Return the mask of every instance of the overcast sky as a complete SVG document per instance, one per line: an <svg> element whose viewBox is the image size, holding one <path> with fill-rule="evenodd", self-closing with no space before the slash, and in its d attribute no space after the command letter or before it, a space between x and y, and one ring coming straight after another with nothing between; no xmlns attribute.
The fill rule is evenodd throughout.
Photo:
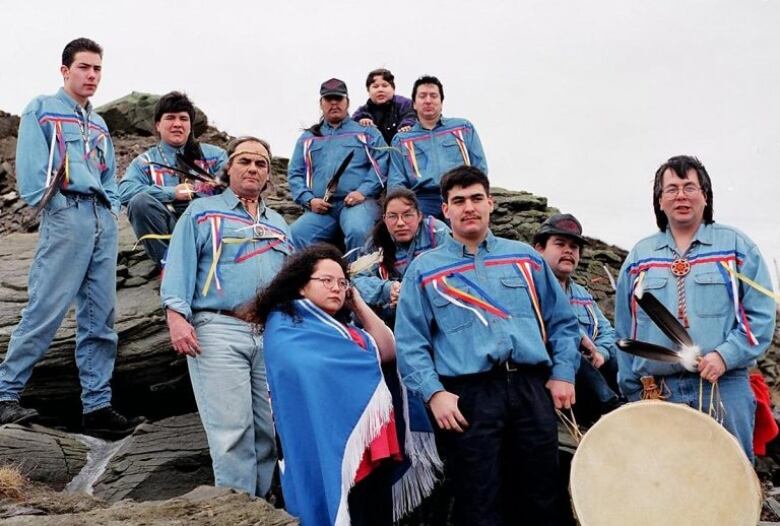
<svg viewBox="0 0 780 526"><path fill-rule="evenodd" d="M74 37L89 36L104 45L104 78L94 101L97 106L134 90L161 94L174 89L185 90L217 126L233 134L255 134L269 139L276 155L289 157L300 130L318 119L318 84L334 75L347 81L354 109L365 101L364 79L367 71L383 65L395 73L398 92L408 96L414 79L424 73L436 74L445 85L444 115L469 118L478 129L488 158L490 177L494 185L546 195L551 205L579 216L587 234L627 248L655 229L651 203L651 183L655 169L669 156L683 153L697 155L713 177L716 220L740 228L758 242L774 272L773 258L780 258L780 232L776 202L780 197L780 2L748 0L718 1L663 0L565 1L397 1L383 5L363 1L171 2L136 0L132 2L2 2L3 29L0 33L0 109L18 114L33 95L53 92L62 82L58 71L62 46Z"/></svg>

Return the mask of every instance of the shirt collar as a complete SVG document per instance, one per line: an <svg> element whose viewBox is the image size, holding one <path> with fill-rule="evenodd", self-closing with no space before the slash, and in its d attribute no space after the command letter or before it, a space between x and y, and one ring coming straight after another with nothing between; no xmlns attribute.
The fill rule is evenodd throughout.
<svg viewBox="0 0 780 526"><path fill-rule="evenodd" d="M460 257L470 257L474 254L469 254L465 245L456 239L450 234L445 239L445 245L450 252ZM497 239L493 234L491 230L488 230L487 237L479 244L478 251L484 250L487 252L492 252L495 248L497 243Z"/></svg>
<svg viewBox="0 0 780 526"><path fill-rule="evenodd" d="M175 160L175 155L178 153L182 153L183 149L183 146L178 148L171 145L161 140L157 145L167 154L173 155Z"/></svg>
<svg viewBox="0 0 780 526"><path fill-rule="evenodd" d="M73 107L77 112L79 108L83 108L65 91L65 89L61 87L57 93L57 97L63 102L70 107ZM92 112L92 107L91 103L88 99L86 105L87 106L83 107L84 112L88 115Z"/></svg>
<svg viewBox="0 0 780 526"><path fill-rule="evenodd" d="M227 205L231 210L235 210L237 208L242 205L241 201L229 186L228 188L223 191L221 195L223 199ZM258 201L260 215L267 218L267 207L261 195Z"/></svg>
<svg viewBox="0 0 780 526"><path fill-rule="evenodd" d="M692 246L696 243L707 245L713 245L713 237L712 224L705 224L703 221L699 226L691 244ZM671 233L671 229L668 225L666 229L658 239L656 245L656 250L668 247L672 249L676 249L676 243Z"/></svg>

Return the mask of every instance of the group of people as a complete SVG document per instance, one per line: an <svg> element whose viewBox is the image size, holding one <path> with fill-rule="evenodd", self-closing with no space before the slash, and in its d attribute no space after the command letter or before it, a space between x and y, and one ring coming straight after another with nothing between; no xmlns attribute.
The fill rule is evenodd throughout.
<svg viewBox="0 0 780 526"><path fill-rule="evenodd" d="M369 73L366 84L370 100L350 117L347 86L337 78L320 85L321 119L298 138L287 174L293 199L306 210L291 226L262 200L272 172L270 144L256 137L239 137L224 150L194 140L194 105L177 91L161 97L153 117L161 142L133 160L118 185L110 133L88 101L100 82L102 49L90 39L76 39L64 48L61 70L65 85L56 95L38 97L23 111L16 167L21 195L30 205L43 207L38 250L30 272L29 300L0 369L0 423L31 421L37 412L19 405L19 396L73 300L77 306L76 358L81 380L85 431L106 436L127 435L140 420L119 415L111 406L110 380L118 341L114 327L117 216L122 204L148 255L162 270L161 296L174 351L186 356L197 405L208 439L216 483L266 497L278 464L286 508L305 524L388 524L421 503L443 471L454 496L456 524L557 524L561 502L556 412L586 405L590 421L659 384L666 400L697 406L702 398L725 408L723 424L751 459L755 402L747 372L772 341L776 304L763 288L771 288L768 271L754 243L737 229L714 223L712 183L703 165L693 156L672 157L655 174L653 201L659 231L639 242L631 251L617 279L615 329L574 275L587 239L576 216L558 213L547 219L529 244L494 236L489 225L494 206L484 150L470 121L442 117L443 87L437 77L423 76L414 83L411 101L395 94L394 75L383 68ZM649 290L686 327L702 351L695 374L678 365L635 357L616 348L621 337L673 347L666 335L637 306L637 295Z"/></svg>

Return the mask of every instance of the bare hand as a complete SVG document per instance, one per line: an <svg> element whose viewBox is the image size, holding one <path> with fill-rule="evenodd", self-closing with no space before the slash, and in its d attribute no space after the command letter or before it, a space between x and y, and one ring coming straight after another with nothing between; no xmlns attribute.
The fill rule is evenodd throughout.
<svg viewBox="0 0 780 526"><path fill-rule="evenodd" d="M443 430L453 431L461 433L467 428L469 424L459 410L457 403L459 397L456 395L447 391L437 391L430 399L428 404L439 428Z"/></svg>
<svg viewBox="0 0 780 526"><path fill-rule="evenodd" d="M357 205L365 201L365 196L358 191L352 191L346 196L345 201L345 205L349 207Z"/></svg>
<svg viewBox="0 0 780 526"><path fill-rule="evenodd" d="M588 359L594 367L599 368L605 363L605 359L596 346L589 337L583 336L579 345L584 348L586 352L583 353Z"/></svg>
<svg viewBox="0 0 780 526"><path fill-rule="evenodd" d="M365 126L375 126L375 125L372 119L368 118L363 118L358 121L360 125Z"/></svg>
<svg viewBox="0 0 780 526"><path fill-rule="evenodd" d="M398 127L398 132L402 132L401 133L409 131L411 128L411 126L407 125L406 125L399 128Z"/></svg>
<svg viewBox="0 0 780 526"><path fill-rule="evenodd" d="M570 409L575 402L575 393L574 384L564 381L550 379L545 385L550 392L556 409Z"/></svg>
<svg viewBox="0 0 780 526"><path fill-rule="evenodd" d="M351 310L357 315L363 306L367 306L367 305L358 291L357 287L351 286L346 291L345 299L345 303L347 307Z"/></svg>
<svg viewBox="0 0 780 526"><path fill-rule="evenodd" d="M175 192L174 199L178 201L191 200L194 192L195 192L193 186L188 183L182 183L175 186Z"/></svg>
<svg viewBox="0 0 780 526"><path fill-rule="evenodd" d="M726 371L726 366L720 354L716 351L714 351L702 356L698 365L698 369L702 378L713 383L717 381Z"/></svg>
<svg viewBox="0 0 780 526"><path fill-rule="evenodd" d="M329 211L332 206L331 204L327 202L320 198L313 198L309 203L312 212L319 214L325 214Z"/></svg>
<svg viewBox="0 0 780 526"><path fill-rule="evenodd" d="M177 354L196 357L201 351L194 327L178 312L168 309L166 313L172 347Z"/></svg>
<svg viewBox="0 0 780 526"><path fill-rule="evenodd" d="M389 306L396 306L399 299L401 288L401 282L397 281L393 281L391 286L390 293L390 297Z"/></svg>

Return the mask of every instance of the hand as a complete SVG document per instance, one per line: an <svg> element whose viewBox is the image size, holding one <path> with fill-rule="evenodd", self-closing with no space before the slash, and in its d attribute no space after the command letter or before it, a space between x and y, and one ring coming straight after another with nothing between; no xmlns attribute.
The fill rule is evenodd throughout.
<svg viewBox="0 0 780 526"><path fill-rule="evenodd" d="M447 391L437 391L430 399L428 404L439 428L443 430L453 431L461 433L467 428L469 424L459 410L457 403L459 397L456 395Z"/></svg>
<svg viewBox="0 0 780 526"><path fill-rule="evenodd" d="M375 125L372 119L368 118L363 118L358 121L360 125L365 126L375 126Z"/></svg>
<svg viewBox="0 0 780 526"><path fill-rule="evenodd" d="M715 383L726 371L726 366L721 356L716 350L701 357L698 365L698 369L702 378L713 383Z"/></svg>
<svg viewBox="0 0 780 526"><path fill-rule="evenodd" d="M551 379L544 385L550 392L556 409L570 409L575 402L575 393L574 384L564 381Z"/></svg>
<svg viewBox="0 0 780 526"><path fill-rule="evenodd" d="M598 349L589 337L583 336L579 345L584 348L584 354L594 367L599 368L605 363L605 359Z"/></svg>
<svg viewBox="0 0 780 526"><path fill-rule="evenodd" d="M411 128L411 126L407 125L406 125L399 128L398 127L398 132L402 133L405 132L409 131Z"/></svg>
<svg viewBox="0 0 780 526"><path fill-rule="evenodd" d="M190 356L194 357L201 353L201 351L194 327L178 312L168 309L166 313L172 347L177 354Z"/></svg>
<svg viewBox="0 0 780 526"><path fill-rule="evenodd" d="M365 196L358 191L351 191L345 198L345 206L351 207L359 204L365 201Z"/></svg>
<svg viewBox="0 0 780 526"><path fill-rule="evenodd" d="M332 206L331 204L327 202L320 198L314 198L310 200L309 205L312 212L319 214L325 214L329 211Z"/></svg>
<svg viewBox="0 0 780 526"><path fill-rule="evenodd" d="M390 293L390 297L389 306L396 306L399 299L401 287L401 282L397 281L393 281L391 286Z"/></svg>
<svg viewBox="0 0 780 526"><path fill-rule="evenodd" d="M351 285L347 290L345 296L345 305L357 315L358 315L363 306L367 306L367 305L360 294L357 288Z"/></svg>
<svg viewBox="0 0 780 526"><path fill-rule="evenodd" d="M194 192L195 192L194 188L188 183L182 183L175 186L175 193L174 200L181 201L187 200L191 200Z"/></svg>

